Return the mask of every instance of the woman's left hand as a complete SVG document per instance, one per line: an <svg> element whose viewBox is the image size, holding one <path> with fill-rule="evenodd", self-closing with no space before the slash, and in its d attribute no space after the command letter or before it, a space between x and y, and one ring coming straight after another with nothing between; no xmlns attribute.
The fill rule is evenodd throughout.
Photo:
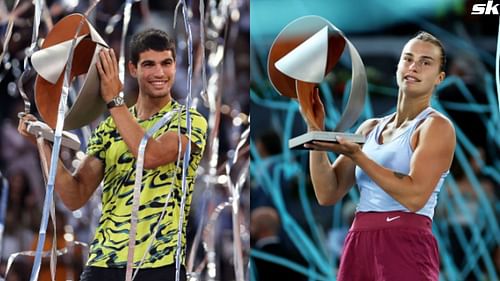
<svg viewBox="0 0 500 281"><path fill-rule="evenodd" d="M361 152L361 146L356 143L347 141L341 137L337 137L337 142L333 143L332 142L314 141L310 143L304 145L305 147L313 150L324 151L330 151L335 153L344 155L352 159L359 153Z"/></svg>

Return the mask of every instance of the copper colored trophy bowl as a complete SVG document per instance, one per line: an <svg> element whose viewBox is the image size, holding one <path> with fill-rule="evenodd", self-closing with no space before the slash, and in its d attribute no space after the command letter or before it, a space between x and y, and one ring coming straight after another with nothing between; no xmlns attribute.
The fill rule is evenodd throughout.
<svg viewBox="0 0 500 281"><path fill-rule="evenodd" d="M35 102L39 112L43 119L50 127L55 128L57 120L58 108L61 95L64 77L64 71L55 84L49 82L39 75L37 76L35 84ZM87 20L80 14L73 14L62 19L54 26L45 39L42 45L42 49L44 49L68 40L72 40L83 18L83 22L78 36L91 34ZM83 39L74 50L71 72L69 77L70 82L77 76L86 73L89 67L97 44L88 39Z"/></svg>
<svg viewBox="0 0 500 281"><path fill-rule="evenodd" d="M276 68L275 63L308 39L324 26L318 25L305 32L292 36L288 34L280 34L273 44L269 53L268 64L268 74L271 82L279 94L292 98L298 99L302 111L309 119L313 121L315 126L319 128L323 126L313 111L312 99L312 95L315 89L318 85L315 83L297 80L284 74ZM328 41L327 62L324 71L325 75L331 71L335 66L340 58L345 47L346 41L338 32L329 30Z"/></svg>
<svg viewBox="0 0 500 281"><path fill-rule="evenodd" d="M271 82L278 92L280 94L292 98L297 98L295 83L296 80L284 74L277 69L275 65L276 62L298 46L305 41L317 31L316 29L315 31L308 34L302 34L298 36L281 40L276 40L270 51L268 61L268 74ZM327 74L334 68L343 52L345 45L345 40L338 34L330 34L328 41L328 51L326 68L324 73Z"/></svg>

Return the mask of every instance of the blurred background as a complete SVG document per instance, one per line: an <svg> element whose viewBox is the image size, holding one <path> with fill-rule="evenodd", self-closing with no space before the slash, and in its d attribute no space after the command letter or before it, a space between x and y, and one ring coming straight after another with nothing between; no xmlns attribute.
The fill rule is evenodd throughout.
<svg viewBox="0 0 500 281"><path fill-rule="evenodd" d="M235 259L248 261L249 245L249 182L248 178L249 146L248 132L249 128L249 0L213 1L185 1L188 20L191 28L193 65L192 89L193 105L210 121L204 159L199 169L188 227L188 252L186 261L193 280L236 280L236 274L247 274L247 268L236 268ZM18 85L22 86L31 104L31 113L37 115L33 89L35 74L33 70L25 72L24 78L20 81L21 74L25 71L24 63L32 41L36 50L49 30L58 20L71 13L85 13L95 0L50 0L44 1L18 0L1 0L0 5L0 41L2 56L0 71L0 169L2 176L2 195L0 207L0 277L9 280L28 280L34 259L25 253L35 249L40 225L45 189L37 148L17 134L17 113L25 111ZM88 19L107 43L119 54L121 44L125 39L125 51L131 35L150 26L167 31L175 40L177 45L177 73L173 93L174 99L184 105L187 96L189 41L181 4L174 24L176 6L183 1L141 1L107 0L98 2ZM57 248L64 251L58 258L56 280L77 280L88 254L86 247L76 242L90 243L100 215L100 189L79 211L69 212L55 194ZM126 71L124 94L129 104L134 103L138 91L136 82ZM75 169L83 153L62 149L61 156L68 168ZM72 131L80 137L83 152L92 129L107 116L103 116L82 129ZM122 36L125 3L131 4L130 22L126 38ZM39 280L50 280L49 259L44 257ZM37 8L42 11L38 36L32 37ZM74 81L70 90L70 102L83 82L79 77ZM54 232L50 222L45 249L50 249ZM9 273L5 275L8 260L12 262Z"/></svg>
<svg viewBox="0 0 500 281"><path fill-rule="evenodd" d="M500 236L498 220L500 212L500 203L497 199L500 193L500 122L495 69L499 20L495 15L471 15L472 5L486 1L451 0L349 1L251 0L250 61L251 65L250 88L251 112L253 123L251 134L251 235L252 239L251 262L251 280L270 280L270 272L279 272L279 276L288 276L282 280L334 280L342 250L343 240L352 221L359 196L357 188L352 188L342 201L333 206L323 207L317 203L309 177L307 151L288 150L288 139L306 132L306 126L299 114L297 102L279 95L270 83L267 74L267 56L272 43L280 31L292 20L305 15L317 15L326 18L341 30L356 47L366 67L369 85L367 99L361 116L351 131L355 130L361 122L369 118L385 116L395 110L397 91L395 73L401 50L406 42L420 30L432 33L444 43L447 56L446 78L438 88L431 105L450 117L456 127L457 143L453 165L440 194L432 228L439 244L441 264L440 280L498 280L500 267ZM351 75L349 55L344 53L339 63L319 87L327 115L326 127L331 130L338 121L348 97ZM330 154L330 160L334 160L337 155Z"/></svg>

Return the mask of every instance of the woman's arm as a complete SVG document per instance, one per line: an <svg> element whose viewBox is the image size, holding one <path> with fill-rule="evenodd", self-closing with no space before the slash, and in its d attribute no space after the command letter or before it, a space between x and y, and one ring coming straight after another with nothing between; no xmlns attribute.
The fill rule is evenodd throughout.
<svg viewBox="0 0 500 281"><path fill-rule="evenodd" d="M376 183L396 200L408 209L414 213L424 207L441 177L442 174L450 168L454 153L456 141L454 129L450 121L441 116L433 116L425 120L417 132L418 141L410 162L410 170L408 175L402 174L383 167L379 165L369 158L362 152L358 152L352 155L353 161Z"/></svg>
<svg viewBox="0 0 500 281"><path fill-rule="evenodd" d="M317 200L322 205L329 205L334 204L345 195L355 182L355 163L348 157L344 155L340 155L332 165L328 157L327 152L319 150L311 150L310 155L310 173ZM366 135L375 127L378 122L378 119L370 119L361 124L356 133ZM311 145L306 145L306 147L315 148ZM359 147L356 143L355 145Z"/></svg>
<svg viewBox="0 0 500 281"><path fill-rule="evenodd" d="M410 171L408 175L402 174L386 168L367 157L359 145L339 139L339 143L335 144L322 142L314 142L309 147L319 150L329 150L343 155L351 160L353 164L358 166L379 186L396 200L408 209L413 212L420 210L425 204L431 195L442 174L451 166L456 143L455 132L453 126L449 120L442 116L438 115L434 115L424 121L415 133L417 134L417 143L412 157L410 161ZM349 172L344 169L343 173Z"/></svg>

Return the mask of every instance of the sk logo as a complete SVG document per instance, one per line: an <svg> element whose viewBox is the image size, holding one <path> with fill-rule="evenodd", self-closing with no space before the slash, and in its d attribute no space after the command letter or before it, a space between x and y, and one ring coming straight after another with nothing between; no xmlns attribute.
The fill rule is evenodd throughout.
<svg viewBox="0 0 500 281"><path fill-rule="evenodd" d="M488 4L475 4L473 5L471 15L499 15L499 13L497 7L500 4L497 4L493 5L494 2L495 1L491 0L486 3Z"/></svg>

